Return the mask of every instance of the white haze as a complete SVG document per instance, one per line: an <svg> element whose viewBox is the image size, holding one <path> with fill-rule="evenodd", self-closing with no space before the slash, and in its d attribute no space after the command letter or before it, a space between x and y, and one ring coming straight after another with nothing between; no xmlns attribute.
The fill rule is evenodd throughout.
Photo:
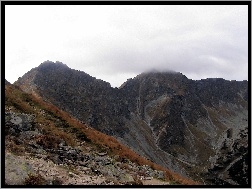
<svg viewBox="0 0 252 189"><path fill-rule="evenodd" d="M71 6L55 5L41 6L23 5L19 6L6 5L5 44L5 78L12 83L31 69L38 66L42 62L47 60L64 62L71 68L83 71L97 78L110 82L113 87L118 87L129 78L133 77L147 70L153 69L162 71L167 70L174 70L182 73L191 79L200 79L214 77L219 77L231 80L248 80L248 5L237 5L223 6L215 5L211 6L187 5L140 6L90 5Z"/></svg>

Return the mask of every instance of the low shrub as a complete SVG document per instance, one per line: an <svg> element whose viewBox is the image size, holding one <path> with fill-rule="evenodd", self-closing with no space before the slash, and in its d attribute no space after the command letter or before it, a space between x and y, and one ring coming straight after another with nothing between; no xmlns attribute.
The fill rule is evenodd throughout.
<svg viewBox="0 0 252 189"><path fill-rule="evenodd" d="M48 135L42 135L44 136L40 136L36 139L36 143L44 147L45 148L49 149L53 149L56 148L61 141L61 139L60 138L55 136L55 137Z"/></svg>
<svg viewBox="0 0 252 189"><path fill-rule="evenodd" d="M25 179L25 183L23 184L28 185L46 185L47 183L47 182L40 174L32 175L34 174L30 174L29 173L28 178Z"/></svg>

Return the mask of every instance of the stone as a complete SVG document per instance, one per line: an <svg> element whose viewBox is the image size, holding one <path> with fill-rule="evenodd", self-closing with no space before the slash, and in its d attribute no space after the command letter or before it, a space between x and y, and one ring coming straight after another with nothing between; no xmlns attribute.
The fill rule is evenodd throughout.
<svg viewBox="0 0 252 189"><path fill-rule="evenodd" d="M37 131L22 131L21 133L20 131L20 135L19 138L23 140L31 140L37 137L38 137L43 135L39 132Z"/></svg>
<svg viewBox="0 0 252 189"><path fill-rule="evenodd" d="M97 153L97 155L102 156L103 156L107 155L106 151L105 153Z"/></svg>
<svg viewBox="0 0 252 189"><path fill-rule="evenodd" d="M87 166L89 162L89 161L82 162L84 161L82 161L78 161L77 164L81 166Z"/></svg>
<svg viewBox="0 0 252 189"><path fill-rule="evenodd" d="M59 158L59 155L53 155L49 158L56 164L61 164L64 162L60 159L62 158Z"/></svg>
<svg viewBox="0 0 252 189"><path fill-rule="evenodd" d="M5 183L8 185L23 185L25 181L29 176L30 174L34 174L35 172L31 164L30 164L19 156L16 156L10 153L7 153L5 156Z"/></svg>
<svg viewBox="0 0 252 189"><path fill-rule="evenodd" d="M134 182L134 178L129 174L124 174L120 176L120 181L125 183L129 183Z"/></svg>
<svg viewBox="0 0 252 189"><path fill-rule="evenodd" d="M157 178L163 180L165 179L165 176L163 171L158 171Z"/></svg>
<svg viewBox="0 0 252 189"><path fill-rule="evenodd" d="M153 179L153 177L145 177L145 180L149 180Z"/></svg>

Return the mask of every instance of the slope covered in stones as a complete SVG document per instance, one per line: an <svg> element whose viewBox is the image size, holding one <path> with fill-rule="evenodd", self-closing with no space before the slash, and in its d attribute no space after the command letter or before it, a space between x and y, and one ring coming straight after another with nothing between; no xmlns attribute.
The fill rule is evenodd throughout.
<svg viewBox="0 0 252 189"><path fill-rule="evenodd" d="M17 86L7 84L5 87L5 119L4 126L5 138L5 185L123 185L127 184L131 185L152 183L165 185L170 184L195 184L195 182L185 179L156 164L141 157L112 137L99 132L75 119L65 112L32 94L23 93Z"/></svg>
<svg viewBox="0 0 252 189"><path fill-rule="evenodd" d="M182 74L175 72L155 72L143 73L132 79L127 80L119 89L110 87L108 83L94 78L83 72L73 70L60 63L45 62L38 67L33 69L18 80L15 84L21 87L24 91L35 94L65 110L79 120L102 132L115 137L120 141L133 149L137 153L186 177L193 178L205 184L248 184L248 166L247 162L248 152L248 81L229 81L222 79L205 79L197 81L191 80ZM235 174L234 168L240 168Z"/></svg>
<svg viewBox="0 0 252 189"><path fill-rule="evenodd" d="M247 81L227 81L223 79L208 79L197 81L190 80L179 73L150 73L148 74L142 74L124 83L121 89L125 94L134 91L130 97L126 96L129 99L134 99L130 105L132 114L132 120L137 119L142 120L143 124L138 124L143 128L148 128L152 131L153 137L158 149L169 154L172 160L176 161L175 166L183 167L188 175L207 184L248 184L248 139L247 135L248 123L248 98ZM243 165L239 168L233 164L238 159L242 159ZM231 166L239 169L239 175L233 175ZM167 161L161 161L169 167L175 167L171 164L167 165ZM136 134L130 133L133 137L127 136L127 139L134 138ZM239 150L234 150L234 144L239 146ZM237 176L244 179L238 181ZM145 145L139 142L142 146L143 149ZM221 150L226 147L228 150ZM165 154L160 157L167 157Z"/></svg>

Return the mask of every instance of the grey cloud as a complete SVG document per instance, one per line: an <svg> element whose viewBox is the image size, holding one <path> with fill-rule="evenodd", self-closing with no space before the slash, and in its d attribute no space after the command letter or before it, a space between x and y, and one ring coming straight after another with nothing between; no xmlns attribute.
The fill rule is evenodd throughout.
<svg viewBox="0 0 252 189"><path fill-rule="evenodd" d="M19 59L30 66L29 69L38 65L41 63L41 59L58 60L66 64L72 68L84 71L101 79L109 81L114 86L118 85L127 79L127 77L132 77L144 71L152 69L161 70L172 70L181 72L190 78L195 79L210 77L222 77L228 79L236 79L238 80L247 79L248 55L248 27L247 18L248 14L246 6L100 6L84 7L80 6L77 8L65 6L66 7L50 7L50 11L57 10L51 17L41 18L43 15L35 15L36 19L48 21L45 26L52 26L58 19L57 28L53 28L48 32L43 33L45 36L45 40L40 40L38 44L29 41L29 28L25 29L28 34L22 39L16 32L14 39L7 38L6 43L11 44L8 46L19 46L13 51L7 49L7 58L16 54L16 57L9 58L8 66ZM19 53L23 46L24 41L32 46L29 53L23 55ZM26 26L29 27L29 19L26 15ZM39 32L34 27L31 32ZM12 19L10 24L14 24L15 19ZM43 28L43 22L42 24L39 28ZM47 8L43 6L43 11Z"/></svg>

